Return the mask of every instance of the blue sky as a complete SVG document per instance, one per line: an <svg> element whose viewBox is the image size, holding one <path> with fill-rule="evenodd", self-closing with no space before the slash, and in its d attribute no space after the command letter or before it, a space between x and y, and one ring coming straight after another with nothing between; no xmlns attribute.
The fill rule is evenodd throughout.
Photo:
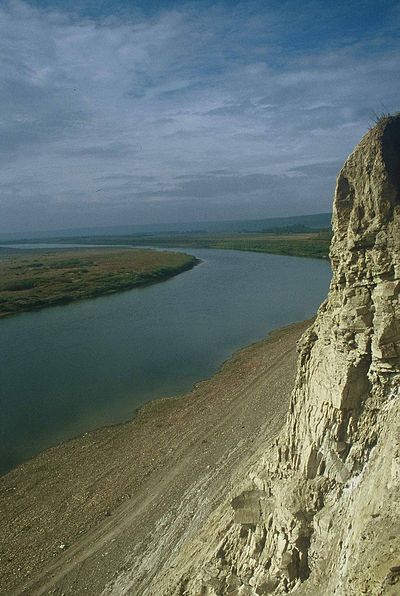
<svg viewBox="0 0 400 596"><path fill-rule="evenodd" d="M92 226L222 219L259 218L330 211L335 177L347 154L372 123L376 113L399 111L400 2L353 1L341 2L183 2L141 1L135 2L43 0L29 3L20 1L0 2L0 55L2 76L0 80L0 233Z"/></svg>

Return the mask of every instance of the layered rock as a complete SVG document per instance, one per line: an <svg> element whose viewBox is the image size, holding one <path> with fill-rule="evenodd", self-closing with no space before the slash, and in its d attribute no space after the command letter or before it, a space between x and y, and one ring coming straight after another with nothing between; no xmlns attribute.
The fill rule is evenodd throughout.
<svg viewBox="0 0 400 596"><path fill-rule="evenodd" d="M398 513L400 502L400 303L400 116L382 119L362 140L347 160L338 177L335 194L331 256L333 275L328 298L320 308L315 322L300 341L297 378L286 426L275 446L265 445L257 463L251 467L239 490L234 489L228 502L215 512L194 542L183 545L171 569L164 571L158 589L164 594L243 595L294 593L320 595L400 594L400 526Z"/></svg>

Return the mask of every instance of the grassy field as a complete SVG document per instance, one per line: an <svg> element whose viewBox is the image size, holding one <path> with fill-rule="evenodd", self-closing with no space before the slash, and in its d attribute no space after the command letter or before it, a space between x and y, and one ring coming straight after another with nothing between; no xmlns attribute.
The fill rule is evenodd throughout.
<svg viewBox="0 0 400 596"><path fill-rule="evenodd" d="M332 233L328 230L322 230L303 233L272 233L268 232L254 233L207 233L203 232L173 233L166 233L154 235L120 236L107 236L79 237L64 239L51 239L57 241L89 244L125 244L133 246L141 246L146 245L160 247L203 248L226 249L269 253L285 255L329 259L329 249Z"/></svg>
<svg viewBox="0 0 400 596"><path fill-rule="evenodd" d="M75 250L31 252L27 255L10 256L0 262L0 317L9 316L17 313L104 295L163 280L195 266L198 261L195 257L181 253L160 252L151 250L129 249L75 249Z"/></svg>
<svg viewBox="0 0 400 596"><path fill-rule="evenodd" d="M161 246L177 246L189 248L201 247L205 248L226 249L269 253L276 254L329 259L329 249L331 238L331 232L310 232L312 233L292 234L275 234L265 233L243 234L235 234L191 235L165 238L158 241L155 237L148 243Z"/></svg>

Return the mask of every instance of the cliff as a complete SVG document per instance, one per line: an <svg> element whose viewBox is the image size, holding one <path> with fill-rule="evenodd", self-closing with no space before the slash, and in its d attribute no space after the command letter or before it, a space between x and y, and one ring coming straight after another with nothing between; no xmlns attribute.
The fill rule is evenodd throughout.
<svg viewBox="0 0 400 596"><path fill-rule="evenodd" d="M299 342L298 370L286 425L274 445L262 444L255 463L243 464L242 478L237 478L228 500L212 513L195 537L181 543L167 566L160 572L146 592L150 594L221 595L302 594L317 595L400 594L400 414L399 405L400 355L400 116L382 118L365 136L346 161L338 176L334 200L333 226L334 234L331 250L333 276L327 300L321 305L316 320Z"/></svg>

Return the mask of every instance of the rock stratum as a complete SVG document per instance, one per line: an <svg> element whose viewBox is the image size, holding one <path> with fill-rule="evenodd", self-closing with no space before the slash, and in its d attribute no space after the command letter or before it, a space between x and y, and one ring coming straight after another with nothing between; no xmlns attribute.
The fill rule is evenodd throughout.
<svg viewBox="0 0 400 596"><path fill-rule="evenodd" d="M305 595L400 594L400 304L400 116L384 117L366 135L348 158L339 174L335 191L331 256L333 276L327 300L321 305L316 320L299 341L298 370L286 425L273 445L261 445L255 464L245 466L239 488L236 483L228 499L211 514L195 536L172 548L168 565L161 569L146 590L145 594L192 595L254 595L295 593Z"/></svg>

